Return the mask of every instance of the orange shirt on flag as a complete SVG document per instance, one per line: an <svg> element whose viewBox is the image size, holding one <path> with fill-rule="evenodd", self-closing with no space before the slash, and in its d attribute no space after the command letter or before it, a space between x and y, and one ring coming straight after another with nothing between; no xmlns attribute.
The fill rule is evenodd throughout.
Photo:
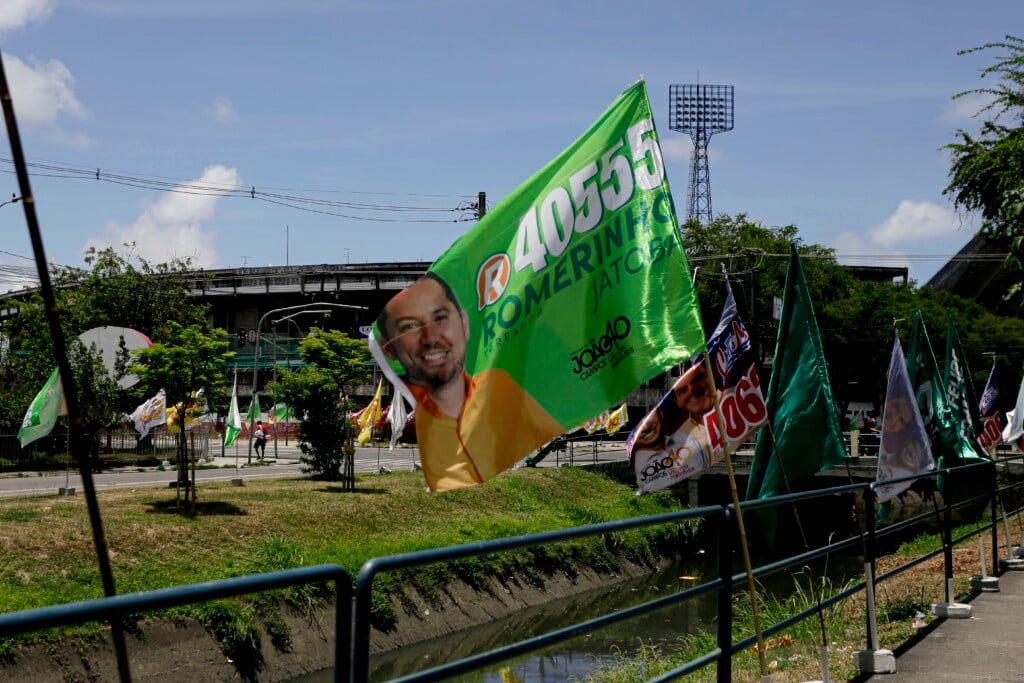
<svg viewBox="0 0 1024 683"><path fill-rule="evenodd" d="M415 424L423 471L428 487L433 491L445 491L479 484L509 468L519 459L519 454L528 453L541 444L563 433L564 429L503 369L484 370L473 378L465 374L466 397L461 414L457 420L441 412L422 386L408 385L417 400Z"/></svg>

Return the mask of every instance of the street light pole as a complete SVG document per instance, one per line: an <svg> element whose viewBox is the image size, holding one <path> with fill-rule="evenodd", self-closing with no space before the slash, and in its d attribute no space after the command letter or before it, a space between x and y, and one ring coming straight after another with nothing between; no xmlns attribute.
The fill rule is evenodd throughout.
<svg viewBox="0 0 1024 683"><path fill-rule="evenodd" d="M276 330L276 326L282 322L288 322L295 326L301 338L301 329L294 320L295 317L307 314L330 315L330 309L313 309L311 310L301 310L284 317L271 320L272 328ZM278 456L278 448L277 427L279 424L279 419L275 411L274 450L275 461ZM274 381L277 382L277 352L280 345L277 340L275 333L274 350ZM288 421L286 416L285 432L286 440L286 446L288 437L287 433L288 425ZM276 411L276 399L272 404L272 408ZM288 361L290 368L290 354L289 352Z"/></svg>
<svg viewBox="0 0 1024 683"><path fill-rule="evenodd" d="M327 307L366 310L366 306L361 306L323 302L315 302L306 304L269 310L261 316L257 324L256 341L256 347L254 355L253 380L250 402L250 409L257 394L259 363L260 359L261 335L262 324L270 314L292 311L304 310L319 307ZM252 464L253 434L258 408L256 412L250 415L248 450L247 463Z"/></svg>

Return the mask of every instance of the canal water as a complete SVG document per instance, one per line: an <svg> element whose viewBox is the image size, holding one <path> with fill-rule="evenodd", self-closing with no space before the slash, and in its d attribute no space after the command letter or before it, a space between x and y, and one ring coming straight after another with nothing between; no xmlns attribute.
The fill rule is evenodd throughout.
<svg viewBox="0 0 1024 683"><path fill-rule="evenodd" d="M522 610L506 618L440 637L370 656L370 681L386 681L536 636L696 585L711 575L705 563L673 564L653 574L609 587L593 590ZM713 595L683 603L592 632L530 655L453 679L458 681L496 683L502 682L501 670L507 667L524 683L562 683L574 676L581 677L597 668L599 662L613 660L615 647L630 652L640 643L674 644L679 635L711 628L715 609ZM332 680L332 670L326 670L293 679L290 683L326 683Z"/></svg>
<svg viewBox="0 0 1024 683"><path fill-rule="evenodd" d="M503 619L375 655L370 658L370 679L373 683L390 680L491 650L697 585L715 575L711 559L703 555L695 562L674 564L653 574L619 584L575 595L523 610ZM629 655L641 644L675 648L681 635L713 630L716 605L713 592L700 597L615 624L520 658L450 679L472 683L502 683L502 669L508 668L523 683L562 683L575 677L581 679L601 666L616 659L616 651ZM827 571L834 585L856 575L862 566L853 558L844 561L833 558ZM764 589L783 597L794 591L793 576L798 570L769 577ZM290 683L327 683L332 680L332 669L291 679Z"/></svg>

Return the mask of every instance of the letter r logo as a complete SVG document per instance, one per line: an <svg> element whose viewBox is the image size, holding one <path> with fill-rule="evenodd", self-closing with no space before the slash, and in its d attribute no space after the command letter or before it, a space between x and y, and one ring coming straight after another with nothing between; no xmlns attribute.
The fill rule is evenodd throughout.
<svg viewBox="0 0 1024 683"><path fill-rule="evenodd" d="M508 285L511 273L511 266L509 257L504 253L498 253L489 257L483 262L478 271L476 281L476 286L478 297L478 310L482 310L487 306L498 301Z"/></svg>

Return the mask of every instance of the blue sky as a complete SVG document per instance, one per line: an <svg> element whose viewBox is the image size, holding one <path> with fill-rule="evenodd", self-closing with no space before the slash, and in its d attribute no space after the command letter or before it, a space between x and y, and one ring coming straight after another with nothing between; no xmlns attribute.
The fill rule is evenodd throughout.
<svg viewBox="0 0 1024 683"><path fill-rule="evenodd" d="M34 164L32 184L49 260L79 266L85 247L136 242L136 253L156 262L187 255L203 268L408 260L430 262L471 226L462 208L484 190L493 205L585 131L604 109L641 74L646 78L679 215L685 215L690 149L688 137L667 128L670 83L734 84L736 129L711 139L711 200L715 213L745 214L770 226L797 225L804 240L834 246L843 262L911 266L911 276L924 282L971 237L975 218L956 215L944 195L949 161L942 148L984 103L974 98L950 99L957 92L989 84L978 73L996 54L957 56L957 51L1001 39L1024 21L1020 0L838 3L803 0L701 3L663 2L396 0L5 0L0 6L0 44L27 157ZM9 278L32 253L20 205L0 206L1 258ZM294 198L276 200L152 190L154 183L255 190ZM11 163L1 163L0 200L18 193ZM113 182L83 176L97 169ZM384 208L340 206L338 201ZM0 152L10 158L6 137Z"/></svg>

